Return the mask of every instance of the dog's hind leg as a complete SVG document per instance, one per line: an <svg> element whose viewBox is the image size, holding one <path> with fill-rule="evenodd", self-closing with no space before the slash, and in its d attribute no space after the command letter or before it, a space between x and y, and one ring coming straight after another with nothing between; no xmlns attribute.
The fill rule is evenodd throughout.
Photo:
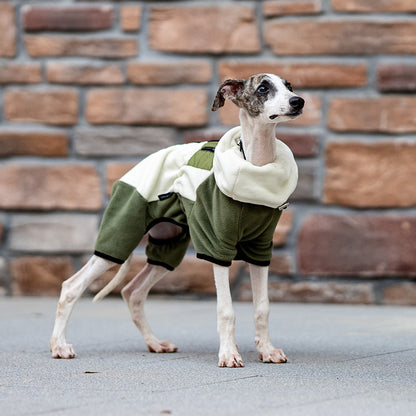
<svg viewBox="0 0 416 416"><path fill-rule="evenodd" d="M105 272L115 265L115 263L93 255L83 268L70 278L63 282L57 309L55 323L50 343L53 358L72 358L76 356L72 345L67 343L65 334L67 323L75 303L90 284Z"/></svg>
<svg viewBox="0 0 416 416"><path fill-rule="evenodd" d="M161 266L155 265L147 264L138 275L137 275L122 289L122 295L129 308L131 315L133 321L141 333L146 344L150 352L164 353L169 352L176 352L177 348L174 344L167 340L161 341L154 335L146 319L144 311L144 304L149 292L151 288L167 274L168 270Z"/></svg>
<svg viewBox="0 0 416 416"><path fill-rule="evenodd" d="M269 311L268 286L268 267L257 266L250 264L250 273L252 286L254 309L255 335L255 342L260 359L264 362L273 363L284 363L288 361L283 351L274 347L270 341L268 325Z"/></svg>

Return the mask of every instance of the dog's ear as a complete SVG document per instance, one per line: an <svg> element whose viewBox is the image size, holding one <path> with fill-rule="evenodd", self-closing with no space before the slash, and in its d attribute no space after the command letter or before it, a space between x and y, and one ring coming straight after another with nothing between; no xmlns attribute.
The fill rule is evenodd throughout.
<svg viewBox="0 0 416 416"><path fill-rule="evenodd" d="M238 93L244 88L245 81L238 79L228 79L221 84L218 90L211 109L213 111L217 110L224 105L226 99L232 100L236 98Z"/></svg>

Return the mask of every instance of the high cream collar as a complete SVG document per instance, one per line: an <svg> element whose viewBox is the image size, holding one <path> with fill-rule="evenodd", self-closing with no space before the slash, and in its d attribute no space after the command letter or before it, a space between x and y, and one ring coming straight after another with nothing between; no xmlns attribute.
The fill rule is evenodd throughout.
<svg viewBox="0 0 416 416"><path fill-rule="evenodd" d="M213 170L217 185L224 194L237 201L276 208L285 203L296 188L298 177L298 168L292 153L288 146L276 139L275 144L277 156L273 162L262 166L256 166L245 160L239 144L241 136L241 127L239 126L230 130L222 137L217 146L214 155Z"/></svg>

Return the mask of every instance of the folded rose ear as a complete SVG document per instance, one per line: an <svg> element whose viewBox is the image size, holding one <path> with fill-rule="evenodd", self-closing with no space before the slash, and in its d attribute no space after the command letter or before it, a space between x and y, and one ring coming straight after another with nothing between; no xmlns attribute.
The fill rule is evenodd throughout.
<svg viewBox="0 0 416 416"><path fill-rule="evenodd" d="M228 79L221 84L218 90L211 109L213 111L217 110L224 105L226 99L232 100L236 98L238 93L244 88L245 80L233 79Z"/></svg>

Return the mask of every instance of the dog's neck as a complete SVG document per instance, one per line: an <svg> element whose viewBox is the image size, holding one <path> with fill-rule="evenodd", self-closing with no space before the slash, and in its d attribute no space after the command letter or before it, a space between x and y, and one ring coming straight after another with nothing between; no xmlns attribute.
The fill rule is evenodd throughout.
<svg viewBox="0 0 416 416"><path fill-rule="evenodd" d="M276 157L275 140L276 140L275 129L276 125L272 123L259 123L259 121L252 118L245 109L240 109L240 113L239 117L242 130L241 138L243 145L245 156L248 161L254 165L259 166L265 165L274 161Z"/></svg>

